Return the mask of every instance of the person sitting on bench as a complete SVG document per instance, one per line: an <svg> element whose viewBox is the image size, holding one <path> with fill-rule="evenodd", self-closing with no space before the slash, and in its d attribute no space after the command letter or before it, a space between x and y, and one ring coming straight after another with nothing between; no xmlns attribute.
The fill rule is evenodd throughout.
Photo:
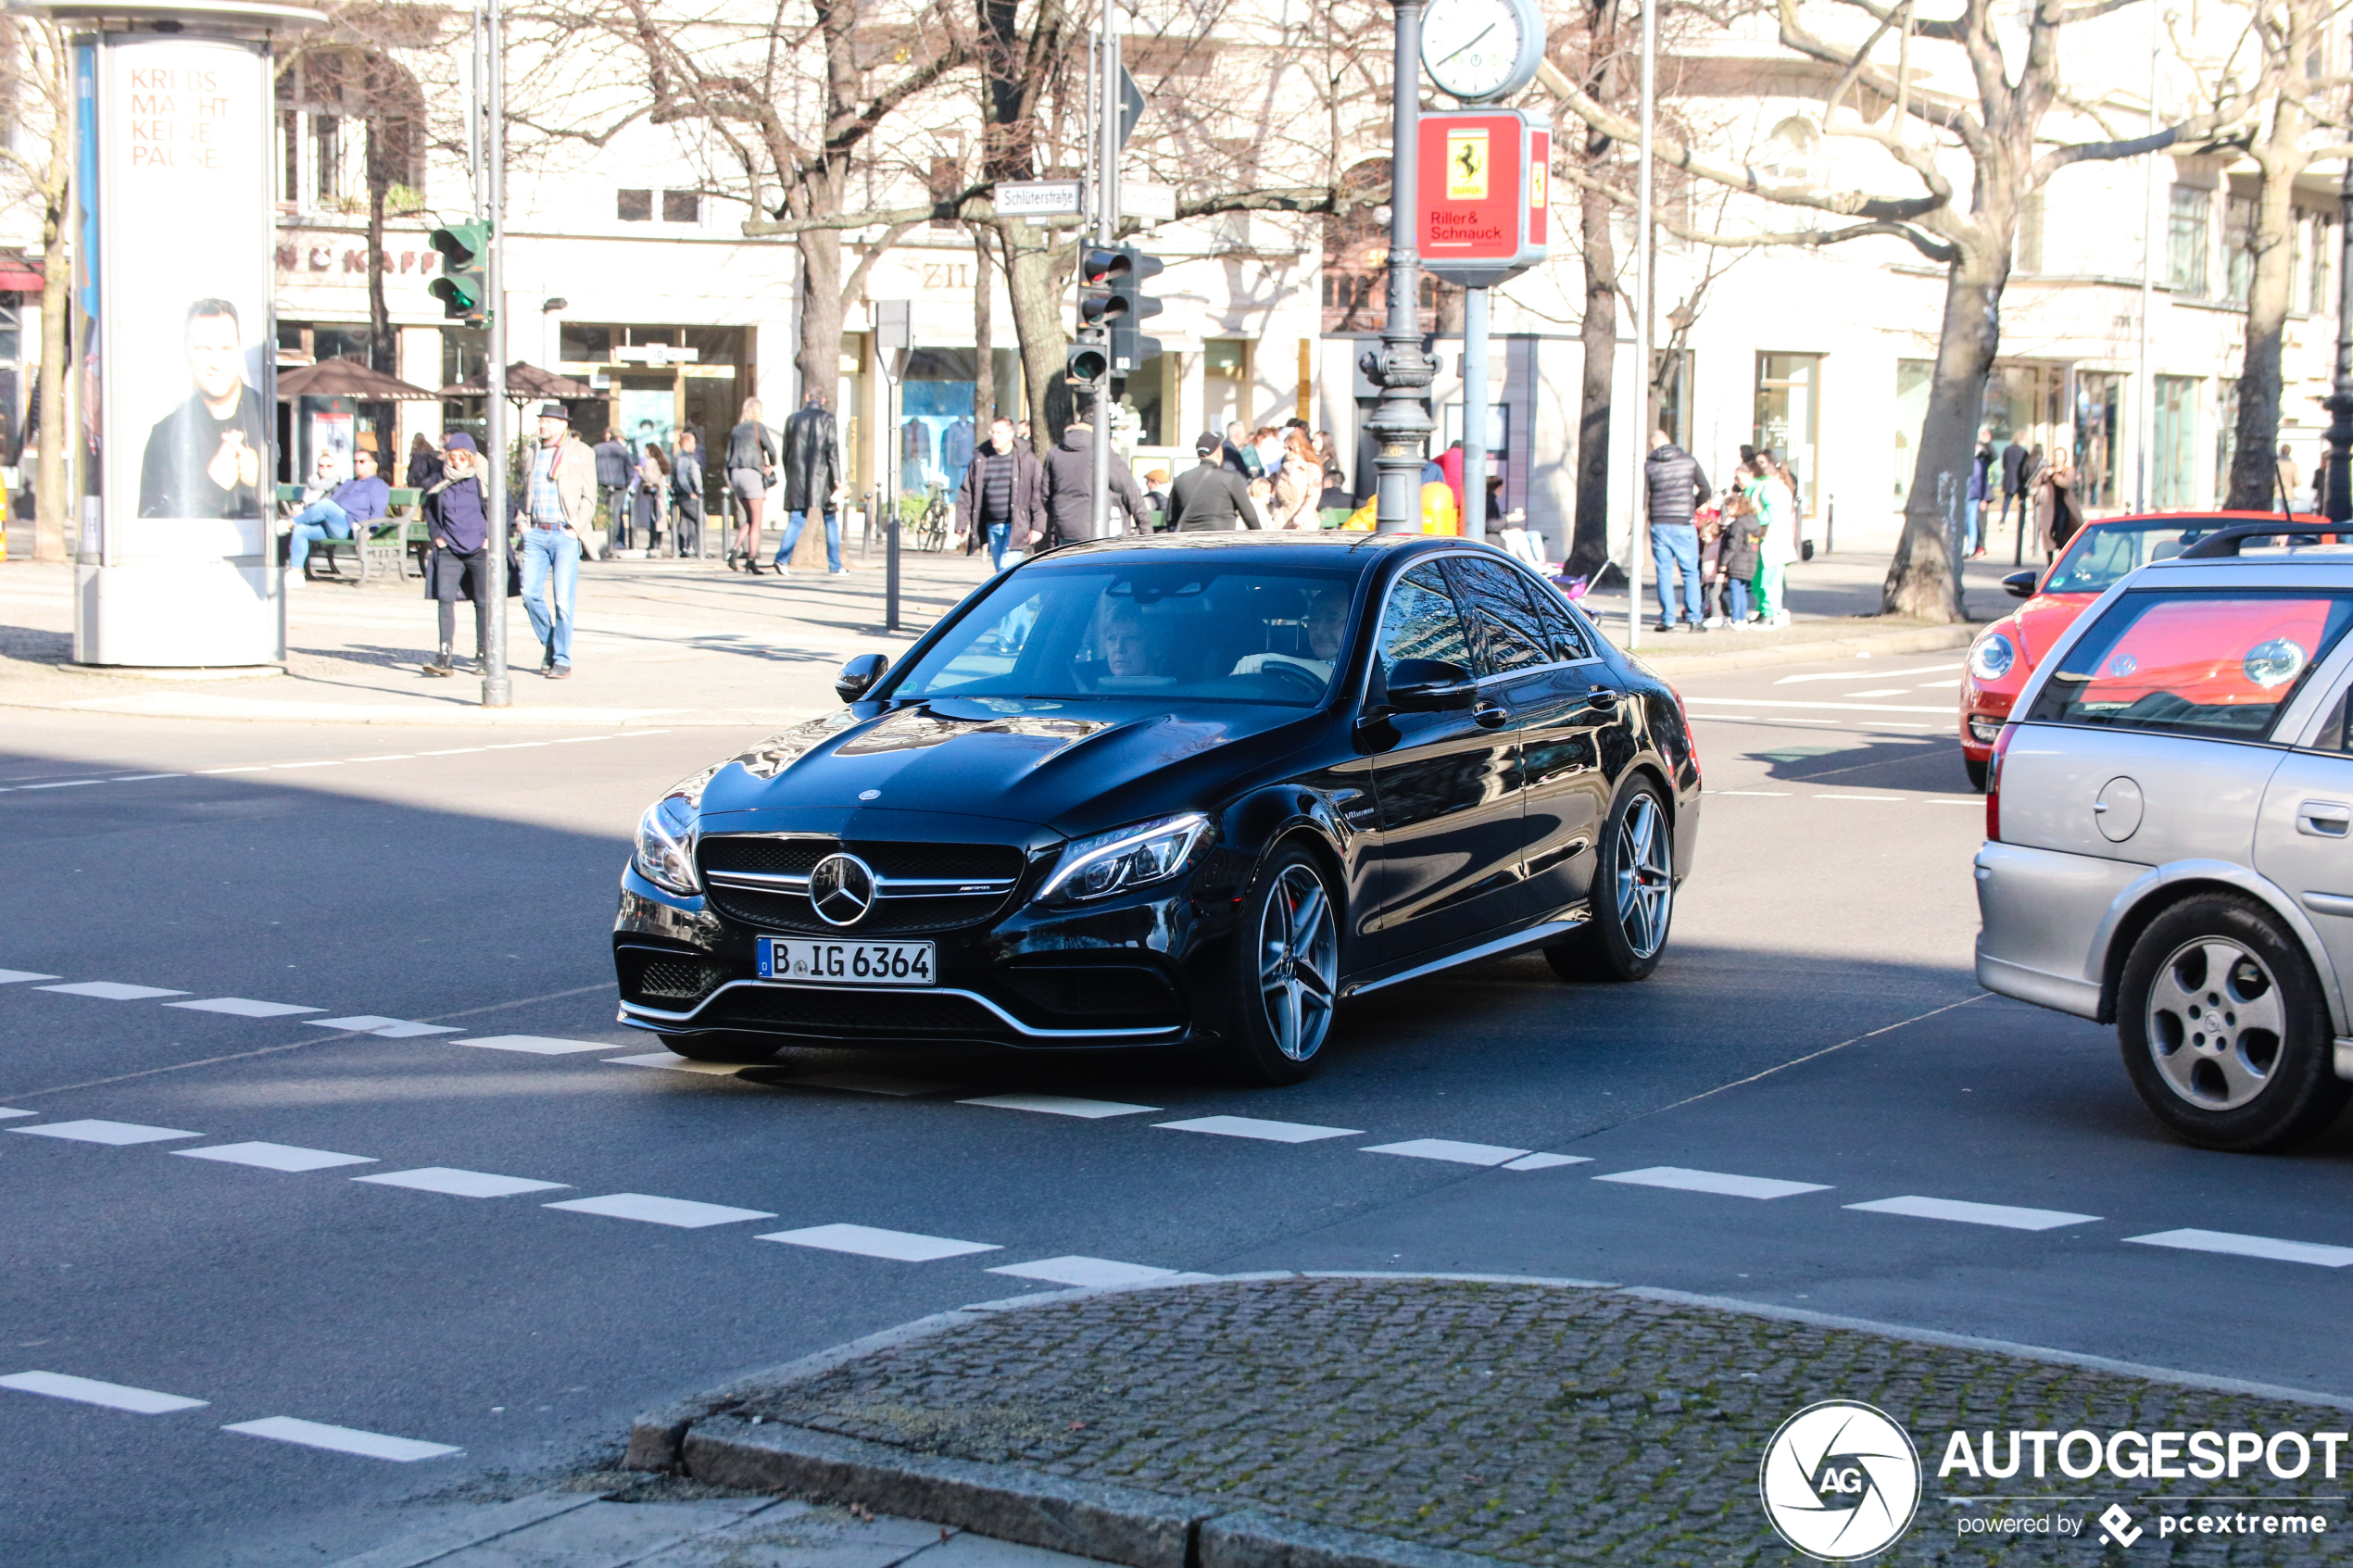
<svg viewBox="0 0 2353 1568"><path fill-rule="evenodd" d="M375 452L363 446L353 453L355 477L336 487L332 495L313 504L294 517L289 552L289 573L302 577L311 543L327 539L346 540L353 538L355 527L386 517L390 488L378 474Z"/></svg>

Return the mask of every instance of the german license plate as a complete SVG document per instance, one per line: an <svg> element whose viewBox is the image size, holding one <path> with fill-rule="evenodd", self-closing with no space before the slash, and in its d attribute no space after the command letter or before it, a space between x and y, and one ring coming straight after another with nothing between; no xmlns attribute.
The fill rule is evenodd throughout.
<svg viewBox="0 0 2353 1568"><path fill-rule="evenodd" d="M758 973L763 980L798 981L842 985L929 985L937 984L934 943L926 942L859 943L762 936L757 942Z"/></svg>

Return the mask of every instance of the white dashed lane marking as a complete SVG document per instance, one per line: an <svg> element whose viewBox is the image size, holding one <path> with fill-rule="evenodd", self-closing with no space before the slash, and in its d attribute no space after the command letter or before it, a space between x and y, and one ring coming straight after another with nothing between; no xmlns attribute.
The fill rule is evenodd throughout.
<svg viewBox="0 0 2353 1568"><path fill-rule="evenodd" d="M1574 1164L1593 1162L1591 1157L1571 1156L1540 1151L1505 1162L1502 1169L1519 1172L1556 1168Z"/></svg>
<svg viewBox="0 0 2353 1568"><path fill-rule="evenodd" d="M987 1273L1089 1288L1122 1286L1177 1278L1182 1272L1083 1256L1071 1255L991 1268Z"/></svg>
<svg viewBox="0 0 2353 1568"><path fill-rule="evenodd" d="M101 981L35 986L42 991L114 1000L140 1000L158 997L188 995L187 991Z"/></svg>
<svg viewBox="0 0 2353 1568"><path fill-rule="evenodd" d="M529 1192L562 1189L567 1184L500 1175L454 1168L428 1167L349 1178L356 1182L403 1187L444 1195L480 1198L513 1196Z"/></svg>
<svg viewBox="0 0 2353 1568"><path fill-rule="evenodd" d="M1433 1138L1421 1138L1367 1148L1360 1151L1424 1160L1483 1166L1503 1165L1530 1154L1527 1149Z"/></svg>
<svg viewBox="0 0 2353 1568"><path fill-rule="evenodd" d="M457 1446L428 1442L281 1416L225 1425L220 1430L256 1437L398 1462L412 1462L462 1452Z"/></svg>
<svg viewBox="0 0 2353 1568"><path fill-rule="evenodd" d="M1001 1249L1000 1246L847 1223L832 1223L812 1227L761 1235L756 1239L832 1251L911 1262L921 1262Z"/></svg>
<svg viewBox="0 0 2353 1568"><path fill-rule="evenodd" d="M458 1046L541 1055L561 1055L613 1049L610 1043L518 1035L478 1037L453 1041Z"/></svg>
<svg viewBox="0 0 2353 1568"><path fill-rule="evenodd" d="M82 1120L8 1129L10 1133L119 1147L205 1136L199 1133L103 1120Z"/></svg>
<svg viewBox="0 0 2353 1568"><path fill-rule="evenodd" d="M57 975L11 970L0 970L0 985L59 979Z"/></svg>
<svg viewBox="0 0 2353 1568"><path fill-rule="evenodd" d="M2124 1238L2129 1242L2179 1249L2338 1268L2353 1265L2353 1248L2197 1229L2178 1229Z"/></svg>
<svg viewBox="0 0 2353 1568"><path fill-rule="evenodd" d="M1915 1196L1904 1196L1843 1206L1854 1210L2032 1231L2039 1231L2098 1222L2099 1216L2065 1211Z"/></svg>
<svg viewBox="0 0 2353 1568"><path fill-rule="evenodd" d="M1363 1130L1315 1125L1228 1115L1216 1115L1152 1125L1158 1128L1289 1144L1302 1143L1335 1137L1363 1135Z"/></svg>
<svg viewBox="0 0 2353 1568"><path fill-rule="evenodd" d="M242 1017L260 1019L321 1011L321 1008L262 1001L239 997L218 997L212 998L163 1004L171 1008L214 1012Z"/></svg>
<svg viewBox="0 0 2353 1568"><path fill-rule="evenodd" d="M351 1155L269 1142L247 1142L235 1144L171 1151L175 1156L250 1166L285 1173L301 1173L351 1164L375 1162L374 1158Z"/></svg>
<svg viewBox="0 0 2353 1568"><path fill-rule="evenodd" d="M1598 1181L1761 1199L1770 1199L1831 1189L1825 1185L1773 1179L1674 1167L1655 1167L1597 1176Z"/></svg>
<svg viewBox="0 0 2353 1568"><path fill-rule="evenodd" d="M662 1224L681 1228L700 1228L777 1217L774 1213L710 1203L631 1193L621 1193L546 1204L550 1209Z"/></svg>
<svg viewBox="0 0 2353 1568"><path fill-rule="evenodd" d="M959 1104L1023 1110L1092 1120L1154 1112L1163 1108L1150 1106L1043 1094L1013 1093L961 1099Z"/></svg>
<svg viewBox="0 0 2353 1568"><path fill-rule="evenodd" d="M0 1376L0 1387L142 1414L159 1414L203 1407L208 1401L82 1377L43 1371L30 1371Z"/></svg>

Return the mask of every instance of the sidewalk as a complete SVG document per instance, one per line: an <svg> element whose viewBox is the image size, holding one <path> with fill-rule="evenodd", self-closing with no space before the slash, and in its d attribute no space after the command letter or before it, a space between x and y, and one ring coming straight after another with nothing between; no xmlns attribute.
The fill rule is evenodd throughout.
<svg viewBox="0 0 2353 1568"><path fill-rule="evenodd" d="M1950 1432L2170 1429L2270 1432L2344 1428L2344 1410L2284 1391L1664 1292L1552 1283L1384 1276L1272 1275L1024 1299L940 1315L639 1420L629 1463L673 1462L698 1481L847 1499L1146 1568L1283 1563L1294 1568L1474 1568L1481 1558L1549 1568L1590 1562L1714 1564L1788 1562L1758 1503L1759 1461L1779 1424L1816 1400L1867 1401L1906 1427L1923 1464L1915 1524L1883 1560L1908 1563L2088 1560L2111 1501L2146 1527L2145 1557L2284 1563L2339 1558L2342 1479L2219 1487L2287 1495L2331 1517L2322 1538L2190 1546L2157 1524L2213 1507L2211 1481L1937 1477ZM2030 1547L1979 1522L2022 1514L2071 1515L2081 1547L2062 1549L2063 1523Z"/></svg>
<svg viewBox="0 0 2353 1568"><path fill-rule="evenodd" d="M897 653L988 575L988 556L903 554L900 633L886 633L883 554L862 558L850 544L841 578L803 571L787 579L731 573L715 562L622 561L582 564L573 679L548 683L538 671L541 651L519 602L509 600L506 617L514 706L496 712L479 708L480 678L425 679L419 667L433 652L436 617L417 579L367 587L289 581L287 661L282 677L168 679L71 670L72 567L15 560L0 565L0 705L163 717L385 723L736 725L784 722L839 706L830 687L840 663L861 652ZM459 608L459 654L472 654L471 610Z"/></svg>

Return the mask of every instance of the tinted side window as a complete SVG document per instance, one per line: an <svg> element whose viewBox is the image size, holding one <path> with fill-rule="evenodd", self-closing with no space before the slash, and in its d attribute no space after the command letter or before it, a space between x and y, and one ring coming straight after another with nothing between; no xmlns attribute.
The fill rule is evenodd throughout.
<svg viewBox="0 0 2353 1568"><path fill-rule="evenodd" d="M1552 584L1534 581L1525 572L1514 573L1532 599L1555 659L1565 662L1594 658L1587 634Z"/></svg>
<svg viewBox="0 0 2353 1568"><path fill-rule="evenodd" d="M1444 660L1468 671L1474 667L1462 617L1437 562L1426 562L1403 574L1392 590L1380 626L1379 653L1386 675L1402 660L1413 659Z"/></svg>
<svg viewBox="0 0 2353 1568"><path fill-rule="evenodd" d="M1482 624L1487 673L1499 674L1541 667L1554 661L1547 631L1517 573L1498 562L1473 558L1455 561L1454 566L1462 580L1469 604Z"/></svg>
<svg viewBox="0 0 2353 1568"><path fill-rule="evenodd" d="M2259 740L2353 621L2353 595L2234 590L2223 592L2129 592L2110 606L2054 671L2029 718L2043 721L2196 734L2229 739Z"/></svg>

